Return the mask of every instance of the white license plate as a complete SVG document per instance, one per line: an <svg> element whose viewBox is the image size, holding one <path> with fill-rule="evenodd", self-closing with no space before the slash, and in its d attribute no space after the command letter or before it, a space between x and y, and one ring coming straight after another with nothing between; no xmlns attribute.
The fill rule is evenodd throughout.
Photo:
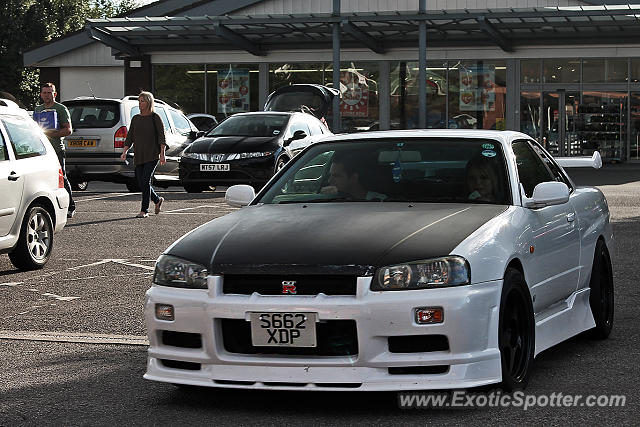
<svg viewBox="0 0 640 427"><path fill-rule="evenodd" d="M316 330L317 313L284 312L276 313L257 313L250 313L252 344L256 346L308 347L317 347Z"/></svg>
<svg viewBox="0 0 640 427"><path fill-rule="evenodd" d="M229 171L230 169L230 165L228 164L200 164L200 171L206 171L208 172L213 171Z"/></svg>

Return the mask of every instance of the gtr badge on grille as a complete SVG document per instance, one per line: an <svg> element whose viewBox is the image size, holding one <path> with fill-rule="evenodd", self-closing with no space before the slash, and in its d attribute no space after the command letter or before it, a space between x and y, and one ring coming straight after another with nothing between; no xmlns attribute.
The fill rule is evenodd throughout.
<svg viewBox="0 0 640 427"><path fill-rule="evenodd" d="M297 294L296 283L298 282L294 281L282 281L282 294Z"/></svg>

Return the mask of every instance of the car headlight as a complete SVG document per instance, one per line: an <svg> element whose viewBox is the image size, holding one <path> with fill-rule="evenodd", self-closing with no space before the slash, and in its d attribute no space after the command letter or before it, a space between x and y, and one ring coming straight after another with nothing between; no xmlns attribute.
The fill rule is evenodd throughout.
<svg viewBox="0 0 640 427"><path fill-rule="evenodd" d="M208 161L209 159L209 154L207 153L200 153L184 152L182 155L183 157L193 159L204 161Z"/></svg>
<svg viewBox="0 0 640 427"><path fill-rule="evenodd" d="M183 288L206 289L208 272L205 266L176 257L168 255L161 255L157 261L154 272L153 282L158 285Z"/></svg>
<svg viewBox="0 0 640 427"><path fill-rule="evenodd" d="M444 257L408 263L382 267L377 270L370 289L375 291L398 290L406 290L447 287L451 286L466 285L470 283L470 267L468 263L464 258L457 256Z"/></svg>
<svg viewBox="0 0 640 427"><path fill-rule="evenodd" d="M228 154L226 160L233 160L246 159L251 158L266 157L274 153L272 152L250 152L248 153L236 153Z"/></svg>

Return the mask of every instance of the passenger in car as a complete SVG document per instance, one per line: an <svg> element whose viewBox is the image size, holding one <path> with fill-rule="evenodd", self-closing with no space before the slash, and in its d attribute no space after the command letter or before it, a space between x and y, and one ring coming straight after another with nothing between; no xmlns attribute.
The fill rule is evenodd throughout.
<svg viewBox="0 0 640 427"><path fill-rule="evenodd" d="M372 191L369 191L362 181L366 174L365 169L366 165L361 153L352 153L336 152L330 168L328 181L329 185L322 188L320 193L327 194L333 194L346 197L352 200L357 200L382 201L386 199L386 195Z"/></svg>
<svg viewBox="0 0 640 427"><path fill-rule="evenodd" d="M468 200L495 203L501 203L500 191L498 187L499 177L496 169L497 165L491 159L493 158L483 155L479 155L472 158L468 163L466 167L466 180L468 192Z"/></svg>

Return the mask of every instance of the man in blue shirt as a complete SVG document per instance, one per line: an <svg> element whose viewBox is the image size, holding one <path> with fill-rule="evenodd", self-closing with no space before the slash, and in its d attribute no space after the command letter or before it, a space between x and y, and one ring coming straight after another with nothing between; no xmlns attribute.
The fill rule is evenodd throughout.
<svg viewBox="0 0 640 427"><path fill-rule="evenodd" d="M46 129L45 132L57 155L64 175L64 186L69 195L69 205L67 217L72 218L75 213L75 203L72 197L72 193L70 184L67 178L65 167L65 152L64 137L70 135L72 131L70 116L68 109L62 104L54 101L57 95L54 83L44 83L41 88L40 96L43 101L43 104L36 106L34 112L51 111L55 111L57 115L57 126L53 129Z"/></svg>

